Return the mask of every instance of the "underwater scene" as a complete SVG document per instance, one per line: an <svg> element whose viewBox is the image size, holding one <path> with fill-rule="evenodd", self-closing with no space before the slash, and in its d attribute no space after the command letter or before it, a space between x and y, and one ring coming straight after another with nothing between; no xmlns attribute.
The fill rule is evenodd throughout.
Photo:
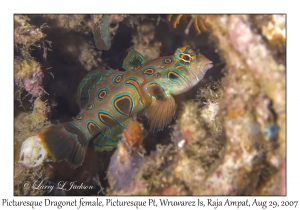
<svg viewBox="0 0 300 210"><path fill-rule="evenodd" d="M72 14L14 14L14 20L14 196L30 195L35 196L60 195L67 196L132 195L286 195L286 14L231 15L227 14L140 14Z"/></svg>

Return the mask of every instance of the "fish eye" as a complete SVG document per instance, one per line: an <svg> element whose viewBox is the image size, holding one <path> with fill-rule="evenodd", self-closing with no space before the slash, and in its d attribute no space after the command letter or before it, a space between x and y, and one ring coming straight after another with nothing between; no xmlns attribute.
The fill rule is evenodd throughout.
<svg viewBox="0 0 300 210"><path fill-rule="evenodd" d="M182 54L181 57L184 62L190 62L191 60L191 56L187 54Z"/></svg>
<svg viewBox="0 0 300 210"><path fill-rule="evenodd" d="M189 60L189 56L185 55L184 58L185 60Z"/></svg>

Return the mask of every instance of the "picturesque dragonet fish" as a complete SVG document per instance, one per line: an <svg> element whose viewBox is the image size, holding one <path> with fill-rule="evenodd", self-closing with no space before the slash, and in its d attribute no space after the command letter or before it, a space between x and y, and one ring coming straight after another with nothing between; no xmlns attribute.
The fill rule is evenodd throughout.
<svg viewBox="0 0 300 210"><path fill-rule="evenodd" d="M120 139L120 134L133 119L132 117L143 111L149 122L150 130L160 130L170 122L175 112L176 106L173 96L186 92L199 83L204 76L207 70L213 66L212 62L204 56L188 47L177 48L174 55L161 57L147 62L146 63L142 55L132 49L124 60L122 68L126 71L108 71L98 70L88 73L83 79L78 87L77 102L81 109L81 112L75 120L48 127L42 130L37 137L45 149L52 157L56 161L66 160L73 167L79 167L83 162L88 145L91 143L96 151L110 150L115 147Z"/></svg>

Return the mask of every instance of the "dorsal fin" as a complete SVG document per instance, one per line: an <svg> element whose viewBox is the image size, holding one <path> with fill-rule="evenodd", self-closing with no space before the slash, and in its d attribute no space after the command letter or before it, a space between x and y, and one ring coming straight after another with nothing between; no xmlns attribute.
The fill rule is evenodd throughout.
<svg viewBox="0 0 300 210"><path fill-rule="evenodd" d="M137 70L144 64L145 60L143 56L135 50L131 49L128 53L126 57L123 62L122 68L126 70L130 70L135 71Z"/></svg>

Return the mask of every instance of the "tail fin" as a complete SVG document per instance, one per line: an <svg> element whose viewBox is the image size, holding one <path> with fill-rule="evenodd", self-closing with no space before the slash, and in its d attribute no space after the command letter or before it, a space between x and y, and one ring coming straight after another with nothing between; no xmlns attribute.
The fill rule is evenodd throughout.
<svg viewBox="0 0 300 210"><path fill-rule="evenodd" d="M71 166L75 168L81 165L84 159L85 155L89 142L89 140L85 133L72 122L68 122L57 125L49 127L43 130L38 134L44 146L48 151L52 157L56 161L60 161L64 160L68 162Z"/></svg>

